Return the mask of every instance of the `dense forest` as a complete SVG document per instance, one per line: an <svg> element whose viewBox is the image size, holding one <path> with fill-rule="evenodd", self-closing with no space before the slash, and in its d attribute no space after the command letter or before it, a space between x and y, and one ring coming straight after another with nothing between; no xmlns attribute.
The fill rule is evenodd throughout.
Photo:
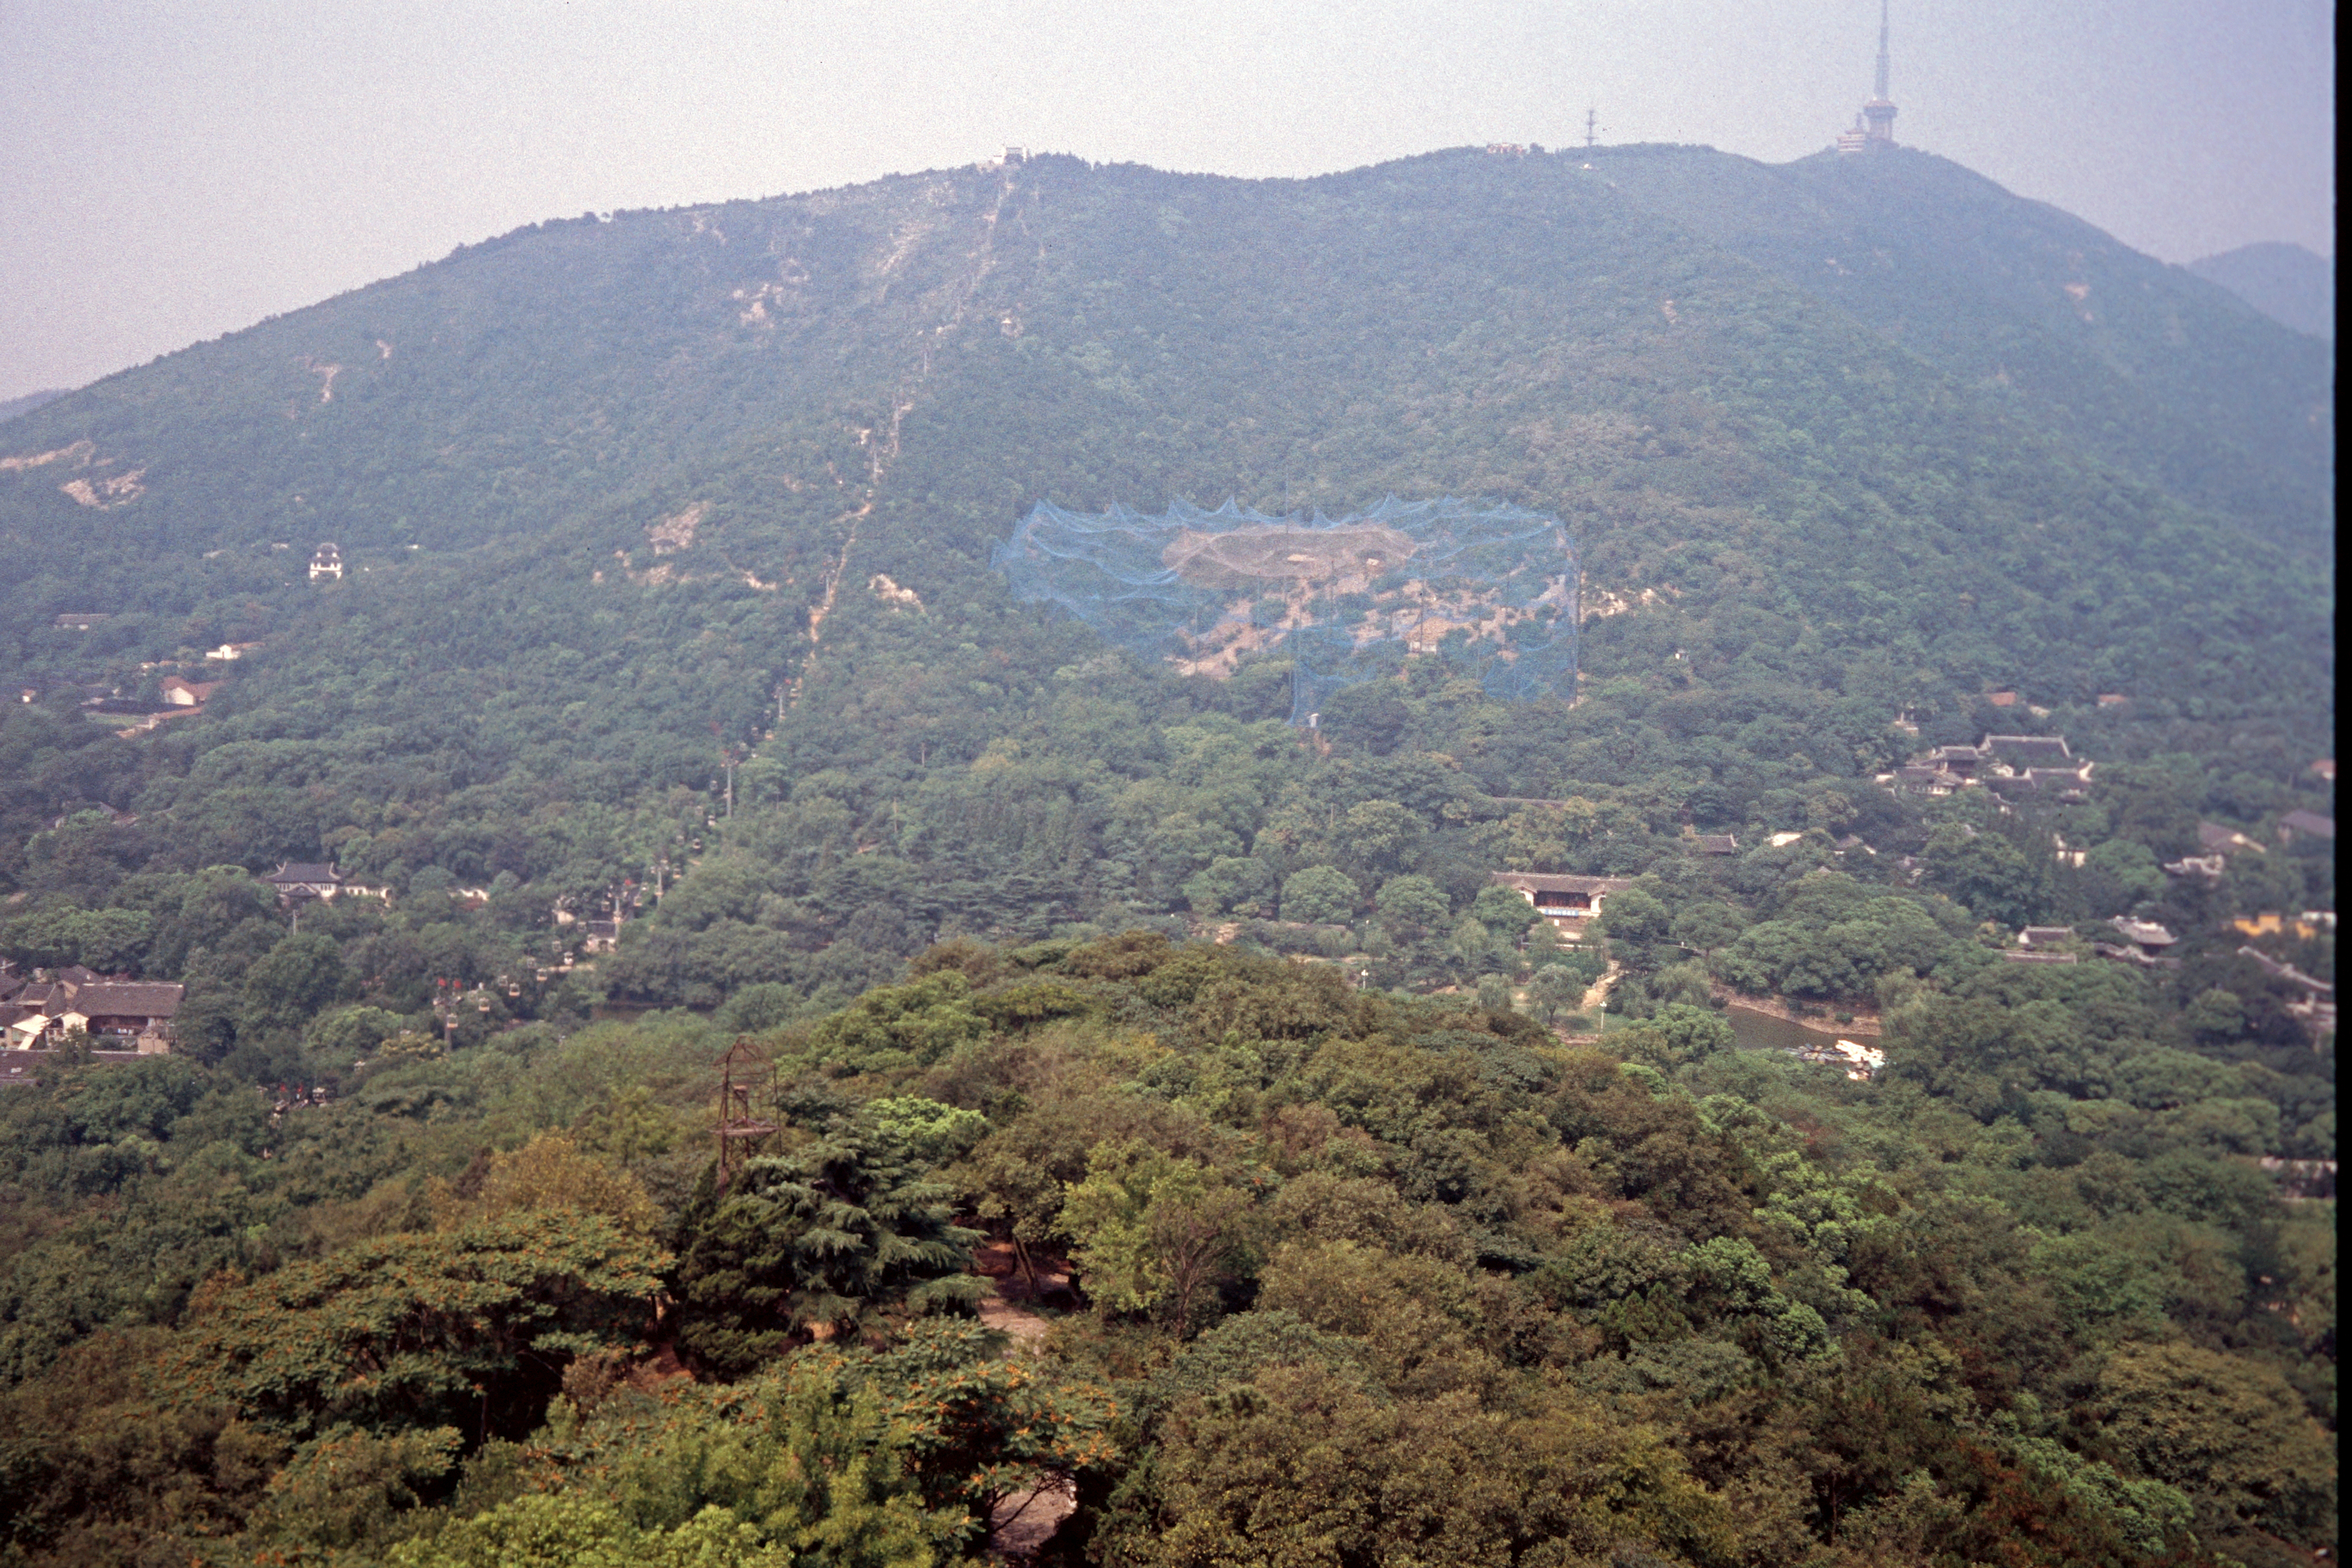
<svg viewBox="0 0 2352 1568"><path fill-rule="evenodd" d="M8 1333L5 1509L19 1561L926 1563L980 1550L1007 1501L1056 1490L1077 1508L1047 1550L1069 1563L2295 1563L2334 1531L2332 1204L2289 1205L2242 1156L2277 1128L2276 1068L2170 1028L2150 987L2116 965L2022 968L1959 957L1889 1017L1892 1068L1878 1082L1732 1047L1719 1015L1685 1002L1580 1045L1506 1007L1351 988L1338 971L1139 931L1084 943L943 944L843 1012L766 1036L782 1129L718 1187L706 1130L721 1026L681 1012L562 1034L534 1024L439 1059L382 1058L354 1095L278 1111L233 1074L177 1058L49 1073L0 1102L21 1239Z"/></svg>
<svg viewBox="0 0 2352 1568"><path fill-rule="evenodd" d="M184 986L167 1058L94 1061L71 1042L0 1091L0 1511L7 1562L930 1562L982 1552L998 1512L1075 1510L1041 1550L1068 1563L2301 1563L2335 1544L2334 1204L2296 1163L2333 1160L2333 348L1946 162L1909 152L1768 167L1700 148L1432 155L1311 181L1239 182L1043 157L770 201L549 222L0 420L0 956L14 982L69 967ZM1452 497L1559 518L1582 568L1575 696L1498 701L1454 642L1329 699L1305 731L1278 643L1217 680L1152 666L1010 590L990 554L1041 500L1079 511L1227 499L1280 517ZM2000 732L2063 737L2091 772L2064 791L1914 793L1881 782L1916 753ZM1872 1041L1886 1066L1864 1081L1742 1040L1733 1021L1769 1014ZM714 1156L720 1053L745 1038L766 1137L722 1184ZM1496 872L1618 878L1601 919L1555 928ZM288 903L261 875L319 861L375 894ZM2165 927L2165 958L2118 950L2117 920Z"/></svg>

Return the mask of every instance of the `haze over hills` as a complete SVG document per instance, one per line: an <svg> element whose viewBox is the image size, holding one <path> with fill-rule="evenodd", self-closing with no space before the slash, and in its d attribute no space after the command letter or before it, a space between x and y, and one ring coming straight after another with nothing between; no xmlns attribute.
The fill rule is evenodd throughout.
<svg viewBox="0 0 2352 1568"><path fill-rule="evenodd" d="M1639 148L1486 163L1466 153L1311 181L1242 183L1037 161L1013 174L946 173L818 196L520 230L426 268L100 383L44 428L98 439L97 462L149 463L215 422L236 433L246 461L215 463L219 496L188 522L220 539L246 521L339 526L362 548L423 529L468 542L577 513L594 497L703 467L738 434L770 431L814 400L926 377L944 338L970 357L971 330L1071 279L1048 247L1084 242L1103 289L1156 276L1171 289L1213 270L1256 224L1310 223L1345 205L1359 266L1379 267L1381 225L1400 245L1423 226L1457 226L1464 247L1510 246L1525 263L1522 288L1565 282L1598 260L1640 272L1672 258L1686 277L1721 272L1726 249L1823 300L1897 348L2011 401L2030 423L2054 420L2105 458L2153 474L2171 448L2175 487L2265 478L2312 502L2330 430L2328 354L2238 320L2219 300L2082 225L1925 154L1900 151L1864 164L1822 156L1778 169L1699 149ZM1255 278L1249 292L1297 315L1301 274L1338 264L1329 232L1306 228L1272 243L1294 278ZM1194 323L1192 348L1241 341L1257 325L1246 294L1227 321ZM1148 200L1177 203L1148 234L1099 237L1089 230ZM1548 327L1591 336L1596 301L1561 301ZM1043 230L1013 255L992 240L997 216ZM168 410L196 385L233 401L209 415ZM427 440L435 459L380 474L373 467ZM530 443L481 427L493 408L534 434ZM509 472L525 492L489 500L479 480ZM402 503L425 497L436 521L395 521ZM1644 294L1675 280L1670 270L1621 285ZM2137 447L2111 432L2156 421ZM1312 309L1346 319L1350 304L1317 300ZM1230 481L1211 458L1208 489ZM363 472L337 476L346 452ZM1112 319L1149 307L1121 300Z"/></svg>
<svg viewBox="0 0 2352 1568"><path fill-rule="evenodd" d="M2326 510L2333 479L2332 354L2232 323L2228 304L2065 212L2016 197L1963 168L1929 155L1901 151L1861 163L1828 153L1778 168L1723 156L1629 157L1610 164L1633 196L1844 311L1981 391L2014 399L2017 409L2110 463L2225 506Z"/></svg>
<svg viewBox="0 0 2352 1568"><path fill-rule="evenodd" d="M1454 151L1306 181L1239 181L1038 157L785 198L546 223L69 394L0 428L0 1023L45 1045L0 1064L0 1554L71 1562L966 1561L1047 1493L1072 1511L1045 1560L1208 1566L1243 1542L1366 1561L1756 1563L2301 1563L2335 1542L2332 348L1946 162L1896 148L1771 168L1697 148ZM1116 647L991 566L1019 523L1047 554L1114 507L1174 514L1090 582L1186 571L1199 595ZM1464 545L1468 518L1492 524L1520 615L1464 584L1392 581L1401 552ZM170 1053L81 1061L70 1016L106 1033L97 996L166 1010ZM1368 662L1300 708L1283 631L1309 614ZM1484 679L1541 646L1541 682Z"/></svg>
<svg viewBox="0 0 2352 1568"><path fill-rule="evenodd" d="M1759 761L1678 764L1714 820L1742 821L1767 772L1867 772L1901 709L1962 729L1984 689L2013 685L2047 707L2126 689L2152 715L2274 725L2301 750L2326 732L2328 352L2211 289L1924 153L1769 168L1700 149L1624 148L1573 156L1452 152L1314 180L1245 182L1045 158L764 202L552 222L83 389L12 424L0 521L11 560L6 676L36 684L135 678L129 666L226 641L267 641L200 722L147 741L117 795L182 825L176 853L197 862L310 857L381 816L382 769L402 770L430 820L494 784L617 805L712 781L720 749L760 745L778 792L818 767L929 772L1046 721L1053 668L1087 658L1087 637L1008 600L987 556L1031 503L1156 508L1173 496L1339 512L1392 494L1482 496L1559 514L1580 539L1588 605L1638 607L1586 628L1585 687L1727 742L1794 686L1857 734ZM1458 758L1496 796L1631 781L1622 768L1500 738ZM254 779L283 809L222 821L206 771L301 738L300 779ZM544 856L430 844L379 849L374 869L549 878ZM1093 840L1045 907L1076 919L1106 898ZM321 592L299 569L316 540L339 542L352 575ZM1012 918L1003 909L891 917L898 948L940 920ZM1279 711L1247 682L1181 699ZM852 816L880 810L898 786L862 777ZM59 612L108 614L95 632L48 630ZM21 798L26 826L66 803Z"/></svg>
<svg viewBox="0 0 2352 1568"><path fill-rule="evenodd" d="M2336 282L2334 263L2298 245L2266 242L2243 247L2187 264L2188 270L2226 288L2264 314L2298 331L2330 342L2334 338Z"/></svg>
<svg viewBox="0 0 2352 1568"><path fill-rule="evenodd" d="M42 389L14 398L0 401L0 421L4 421L32 411L66 395L66 389Z"/></svg>

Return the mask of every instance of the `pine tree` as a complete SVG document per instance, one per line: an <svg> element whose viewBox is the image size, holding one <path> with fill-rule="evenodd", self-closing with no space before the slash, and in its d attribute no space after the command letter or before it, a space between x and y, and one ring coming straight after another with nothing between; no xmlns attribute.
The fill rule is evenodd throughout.
<svg viewBox="0 0 2352 1568"><path fill-rule="evenodd" d="M680 1350L712 1371L730 1377L744 1375L795 1342L853 1332L887 1309L918 1312L973 1306L984 1289L966 1272L978 1235L951 1224L949 1187L925 1178L898 1143L862 1116L834 1120L817 1141L788 1154L750 1162L729 1191L707 1198L685 1222L677 1289L682 1310Z"/></svg>

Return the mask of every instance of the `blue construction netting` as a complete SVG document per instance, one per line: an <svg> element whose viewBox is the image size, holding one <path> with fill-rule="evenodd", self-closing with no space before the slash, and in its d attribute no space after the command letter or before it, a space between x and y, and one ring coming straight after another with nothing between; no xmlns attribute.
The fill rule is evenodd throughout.
<svg viewBox="0 0 2352 1568"><path fill-rule="evenodd" d="M1293 723L1310 724L1332 690L1400 672L1407 658L1439 658L1475 673L1486 690L1506 700L1574 695L1577 651L1577 571L1574 543L1558 519L1516 507L1443 500L1404 503L1392 496L1367 512L1340 518L1268 515L1228 502L1213 512L1180 500L1159 517L1124 508L1087 515L1040 502L991 558L1020 598L1058 604L1109 641L1191 674L1229 677L1245 658L1278 652L1295 665Z"/></svg>

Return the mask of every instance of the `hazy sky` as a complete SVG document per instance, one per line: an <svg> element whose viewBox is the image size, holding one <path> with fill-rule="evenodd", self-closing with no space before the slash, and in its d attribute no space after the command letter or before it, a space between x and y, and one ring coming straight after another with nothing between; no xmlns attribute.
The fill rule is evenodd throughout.
<svg viewBox="0 0 2352 1568"><path fill-rule="evenodd" d="M1246 175L1313 174L1460 143L1580 142L1587 105L1598 108L1603 141L1689 141L1778 162L1822 148L1867 94L1875 47L1876 0L1247 0L1180 5L1131 0L0 0L0 398L95 377L445 255L452 247L549 216L776 194L972 161L1015 143L1092 158ZM2334 8L2310 0L1894 0L1896 136L2092 220L2132 245L2175 262L2269 238L2334 255Z"/></svg>

